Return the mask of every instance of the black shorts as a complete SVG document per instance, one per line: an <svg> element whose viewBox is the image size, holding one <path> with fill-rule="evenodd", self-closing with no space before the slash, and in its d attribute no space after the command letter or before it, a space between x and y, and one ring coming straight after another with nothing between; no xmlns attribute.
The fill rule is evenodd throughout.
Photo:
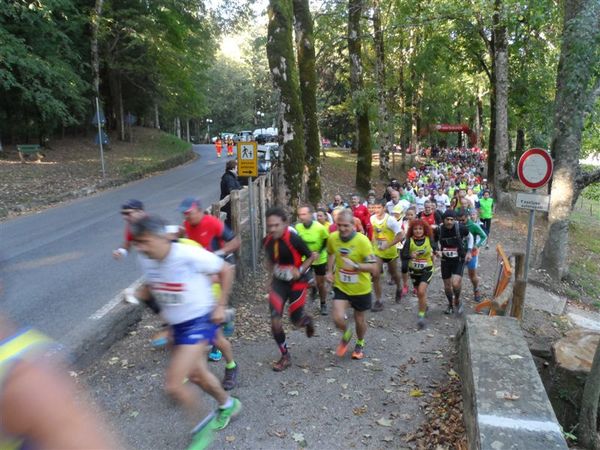
<svg viewBox="0 0 600 450"><path fill-rule="evenodd" d="M334 287L334 293L333 300L344 300L349 302L351 307L355 310L360 312L370 310L372 303L372 298L371 293L364 294L360 295L349 295L345 293L338 288Z"/></svg>
<svg viewBox="0 0 600 450"><path fill-rule="evenodd" d="M384 258L377 256L377 258L381 260L384 263L389 263L396 260L398 258L397 256L392 258Z"/></svg>
<svg viewBox="0 0 600 450"><path fill-rule="evenodd" d="M416 289L420 283L424 282L429 284L433 276L433 267L427 268L422 270L414 271L410 271L410 274L413 285Z"/></svg>
<svg viewBox="0 0 600 450"><path fill-rule="evenodd" d="M273 278L271 289L269 293L269 302L271 318L281 318L285 304L289 299L288 313L293 323L302 316L307 294L308 283L306 280L284 281Z"/></svg>
<svg viewBox="0 0 600 450"><path fill-rule="evenodd" d="M323 263L323 264L312 265L312 271L313 269L315 275L318 276L324 276L326 275L327 267L327 263Z"/></svg>
<svg viewBox="0 0 600 450"><path fill-rule="evenodd" d="M453 258L451 259L445 259L447 260L442 259L441 264L441 271L442 279L448 279L455 275L462 277L464 272L464 267L465 263L464 259L458 258Z"/></svg>

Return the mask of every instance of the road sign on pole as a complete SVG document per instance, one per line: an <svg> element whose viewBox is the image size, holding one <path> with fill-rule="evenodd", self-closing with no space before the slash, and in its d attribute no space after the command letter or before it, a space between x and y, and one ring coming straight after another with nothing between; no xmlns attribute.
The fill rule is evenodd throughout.
<svg viewBox="0 0 600 450"><path fill-rule="evenodd" d="M237 147L238 173L239 176L254 177L258 177L258 169L257 146L257 142L238 142Z"/></svg>
<svg viewBox="0 0 600 450"><path fill-rule="evenodd" d="M546 185L552 176L553 168L552 158L546 150L538 148L532 148L523 153L518 164L518 175L521 182L526 186L532 189L530 194L521 193L517 194L517 207L528 209L530 210L526 248L524 281L527 281L528 277L529 262L533 236L535 216L535 211L547 211L549 206L549 196L536 194L536 189Z"/></svg>
<svg viewBox="0 0 600 450"><path fill-rule="evenodd" d="M552 175L553 167L552 159L546 150L538 148L532 148L523 153L518 164L518 175L521 182L527 187L531 189L537 189L545 185L550 179Z"/></svg>

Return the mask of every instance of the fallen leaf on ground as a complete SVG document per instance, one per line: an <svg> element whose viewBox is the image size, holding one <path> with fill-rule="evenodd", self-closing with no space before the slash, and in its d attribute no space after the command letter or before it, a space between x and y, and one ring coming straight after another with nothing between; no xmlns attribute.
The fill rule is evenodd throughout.
<svg viewBox="0 0 600 450"><path fill-rule="evenodd" d="M523 356L515 354L514 354L507 356L512 360L524 359L523 358Z"/></svg>
<svg viewBox="0 0 600 450"><path fill-rule="evenodd" d="M503 397L506 400L517 400L521 397L517 394L511 393L506 392Z"/></svg>
<svg viewBox="0 0 600 450"><path fill-rule="evenodd" d="M392 425L392 421L388 419L382 417L376 421L377 424L384 427L391 427Z"/></svg>
<svg viewBox="0 0 600 450"><path fill-rule="evenodd" d="M291 391L287 392L287 395L294 396L298 396L299 394L299 392L297 391Z"/></svg>
<svg viewBox="0 0 600 450"><path fill-rule="evenodd" d="M307 443L302 433L293 433L292 435L292 439L296 442L302 447L306 447L307 445Z"/></svg>
<svg viewBox="0 0 600 450"><path fill-rule="evenodd" d="M394 438L392 437L394 436L385 436L381 439L385 442L392 442Z"/></svg>
<svg viewBox="0 0 600 450"><path fill-rule="evenodd" d="M424 395L422 391L419 389L415 389L411 390L409 395L412 397L421 397Z"/></svg>
<svg viewBox="0 0 600 450"><path fill-rule="evenodd" d="M334 383L337 380L333 378L330 378L326 380L328 384Z"/></svg>
<svg viewBox="0 0 600 450"><path fill-rule="evenodd" d="M226 436L225 440L230 443L235 441L236 439L236 437L232 435L228 436Z"/></svg>
<svg viewBox="0 0 600 450"><path fill-rule="evenodd" d="M453 378L458 379L460 378L458 374L454 369L451 369L448 371L448 375Z"/></svg>
<svg viewBox="0 0 600 450"><path fill-rule="evenodd" d="M366 405L364 405L360 407L353 408L353 414L358 416L362 415L367 412L368 408L368 406Z"/></svg>

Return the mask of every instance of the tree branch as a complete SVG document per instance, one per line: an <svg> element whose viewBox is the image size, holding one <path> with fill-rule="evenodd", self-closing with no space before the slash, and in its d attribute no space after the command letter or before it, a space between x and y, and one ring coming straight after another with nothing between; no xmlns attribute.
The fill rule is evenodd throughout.
<svg viewBox="0 0 600 450"><path fill-rule="evenodd" d="M576 182L578 186L582 190L589 185L593 183L600 182L600 168L590 172L582 172L577 178Z"/></svg>

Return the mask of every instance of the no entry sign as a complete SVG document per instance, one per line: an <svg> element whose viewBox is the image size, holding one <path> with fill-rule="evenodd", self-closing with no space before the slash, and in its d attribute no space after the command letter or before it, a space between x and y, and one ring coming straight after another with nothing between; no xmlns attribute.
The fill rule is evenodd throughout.
<svg viewBox="0 0 600 450"><path fill-rule="evenodd" d="M523 153L518 164L518 176L521 182L527 187L533 189L537 189L545 185L551 179L553 168L553 162L548 152L543 149L537 148L532 148Z"/></svg>

